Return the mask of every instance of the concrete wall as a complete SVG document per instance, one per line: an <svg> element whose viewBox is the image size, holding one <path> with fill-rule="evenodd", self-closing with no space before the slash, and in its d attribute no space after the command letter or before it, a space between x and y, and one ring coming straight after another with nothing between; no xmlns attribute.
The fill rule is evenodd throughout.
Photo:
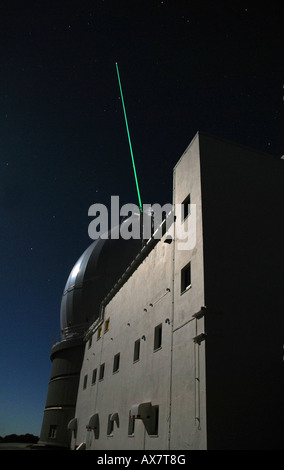
<svg viewBox="0 0 284 470"><path fill-rule="evenodd" d="M86 347L79 389L76 416L78 416L78 433L76 443L86 442L88 449L160 449L167 448L168 437L169 387L170 378L169 355L171 347L171 325L165 322L171 315L172 295L170 291L171 281L171 258L172 246L161 241L152 251L127 282L106 307L103 319L109 319L109 330L98 340L94 332L91 348ZM128 429L129 411L133 405L149 401L154 406L159 404L159 436L153 436L143 421L139 419L135 420L135 433L128 438ZM89 417L97 411L99 414L99 438L95 439L94 431L85 430ZM108 416L112 413L119 413L119 427L115 424L112 436L107 436L107 428ZM154 328L162 323L162 346L154 352ZM133 362L134 342L140 338L140 356L139 361ZM113 373L113 360L116 353L120 353L120 362L119 371ZM98 368L97 384L91 385L93 368ZM99 380L99 366L105 364L104 380ZM83 390L83 380L88 374L88 386Z"/></svg>
<svg viewBox="0 0 284 470"><path fill-rule="evenodd" d="M204 304L203 248L202 230L201 195L199 149L199 138L197 134L175 167L173 177L173 201L175 205L180 204L190 195L190 203L196 207L196 226L194 220L194 206L191 211L191 215L183 222L177 217L175 228L173 289L174 293L173 318L173 337L172 390L171 449L206 449L206 443L205 370L205 342L195 343L193 339L204 331L203 318L197 321L192 315L199 311ZM179 238L178 227L184 225L187 231L190 223L196 230L196 242L194 242L194 232L191 236L192 242L187 250L182 249L184 241ZM191 267L191 287L181 294L181 271L190 261Z"/></svg>
<svg viewBox="0 0 284 470"><path fill-rule="evenodd" d="M278 449L282 447L283 419L283 267L283 206L284 186L283 181L284 161L222 140L200 135L205 275L205 291L206 305L209 311L205 318L207 335L206 344L206 370L208 449Z"/></svg>
<svg viewBox="0 0 284 470"><path fill-rule="evenodd" d="M98 341L94 332L91 347L87 345L81 373L76 413L78 420L78 428L77 437L72 440L72 448L84 441L88 449L206 449L206 431L204 343L196 344L193 338L204 330L203 319L197 321L192 315L199 311L204 302L201 201L199 146L197 137L178 163L174 172L174 202L181 203L190 192L191 203L196 205L197 213L197 240L190 250L179 249L179 234L172 226L169 232L173 238L172 244L165 243L166 235L159 242L106 307L104 313L104 321L109 318L110 328ZM159 406L159 427L157 436L150 433L149 421L135 419L135 430L132 436L128 436L129 411L133 405L150 401L153 407ZM181 269L191 261L191 287L185 292L181 293ZM107 435L108 416L112 413L118 413L120 426L115 425L111 436ZM162 324L162 346L154 352L155 326ZM86 428L90 418L96 412L99 416L99 432ZM134 342L140 338L140 360L133 363ZM118 372L113 373L113 360L116 353L120 353L120 366ZM105 363L105 375L103 380L99 381L99 366ZM97 367L97 383L92 384L92 372ZM189 218L183 224L187 227ZM84 379L88 383L84 389ZM178 218L176 224L182 223Z"/></svg>

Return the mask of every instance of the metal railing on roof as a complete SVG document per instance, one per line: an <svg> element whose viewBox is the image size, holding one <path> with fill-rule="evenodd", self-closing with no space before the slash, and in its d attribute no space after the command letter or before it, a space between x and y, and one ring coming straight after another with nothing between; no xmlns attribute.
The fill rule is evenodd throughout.
<svg viewBox="0 0 284 470"><path fill-rule="evenodd" d="M66 327L61 330L61 336L58 332L57 338L53 338L52 345L53 346L62 341L72 339L82 338L87 330L90 324L84 323L76 325L67 327Z"/></svg>

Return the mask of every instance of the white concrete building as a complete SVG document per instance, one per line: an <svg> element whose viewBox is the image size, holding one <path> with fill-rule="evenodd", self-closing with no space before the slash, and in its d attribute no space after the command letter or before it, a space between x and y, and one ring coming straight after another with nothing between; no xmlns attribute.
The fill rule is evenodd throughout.
<svg viewBox="0 0 284 470"><path fill-rule="evenodd" d="M62 327L62 341L53 348L61 349L73 341L81 341L82 367L77 373L76 398L69 406L73 414L60 421L64 408L55 395L46 405L41 442L65 445L69 441L71 448L99 449L191 450L214 449L280 449L283 420L283 296L283 211L283 160L198 133L175 166L173 173L173 206L184 205L185 211L181 216L177 213L173 223L159 240L152 237L142 249L134 247L135 254L122 270L116 283L108 286L107 293L88 306L84 297L96 290L99 275L94 276L86 292L88 266L97 244L83 255L85 269L80 261L82 280L69 282L63 298L63 319L69 318L71 325ZM61 357L58 362L65 372L53 374L51 382L66 382L67 373ZM184 249L182 234L190 228L190 246ZM187 212L189 202L197 213ZM58 441L61 426L64 437Z"/></svg>

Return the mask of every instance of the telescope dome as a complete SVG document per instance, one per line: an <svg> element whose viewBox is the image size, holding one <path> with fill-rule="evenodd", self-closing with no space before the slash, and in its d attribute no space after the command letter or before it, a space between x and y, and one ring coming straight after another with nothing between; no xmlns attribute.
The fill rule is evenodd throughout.
<svg viewBox="0 0 284 470"><path fill-rule="evenodd" d="M62 297L61 306L61 333L64 338L68 338L82 334L99 315L99 311L101 302L105 297L141 249L141 239L137 239L131 238L127 240L122 238L114 239L110 238L111 230L108 234L109 238L98 238L88 247L75 264L67 280ZM133 223L140 224L140 218L138 215Z"/></svg>

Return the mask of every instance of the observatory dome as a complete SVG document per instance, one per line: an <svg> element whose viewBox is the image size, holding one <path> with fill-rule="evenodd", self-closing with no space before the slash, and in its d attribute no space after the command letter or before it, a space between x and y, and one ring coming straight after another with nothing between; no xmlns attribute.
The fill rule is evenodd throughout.
<svg viewBox="0 0 284 470"><path fill-rule="evenodd" d="M109 238L105 239L99 238L88 247L75 264L69 276L62 296L61 307L61 331L63 338L68 338L83 333L98 316L101 302L141 249L141 240L130 238L128 241L122 238L116 239L111 239L109 231ZM136 217L135 222L140 224L140 217Z"/></svg>

